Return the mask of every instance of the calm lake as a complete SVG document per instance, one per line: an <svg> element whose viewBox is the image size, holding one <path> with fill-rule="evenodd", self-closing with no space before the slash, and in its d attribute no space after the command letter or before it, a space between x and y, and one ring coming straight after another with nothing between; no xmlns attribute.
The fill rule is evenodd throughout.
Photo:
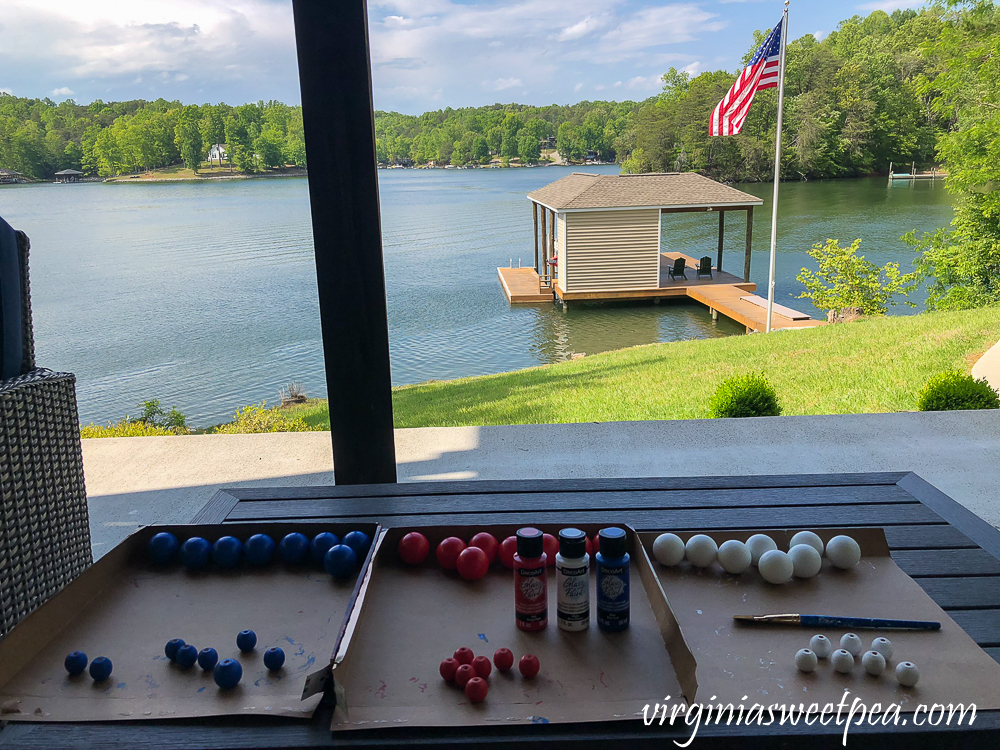
<svg viewBox="0 0 1000 750"><path fill-rule="evenodd" d="M237 407L264 399L272 403L289 380L301 383L309 396L326 396L306 180L286 179L194 183L36 185L0 187L0 216L32 237L31 282L38 364L77 374L80 420L103 422L137 413L136 404L152 397L185 413L193 427L227 420ZM497 170L385 170L379 171L393 375L395 385L500 372L638 344L742 334L742 328L723 319L713 324L707 309L693 304L578 305L565 311L551 304L510 308L497 281L496 266L532 262L532 220L526 193L569 173L563 168ZM830 237L848 241L861 236L864 255L879 265L897 259L907 271L913 254L898 239L910 229L930 230L951 221L951 200L940 181L887 186L884 178L785 184L780 196L776 300L816 314L808 303L792 299L801 289L795 277L803 265L814 265L806 252L812 244ZM716 214L665 216L663 229L671 247L695 256L715 253ZM766 295L771 185L740 186L766 201L755 213L752 279ZM744 230L739 219L729 221L724 268L742 273ZM601 166L586 171L617 172L616 166Z"/></svg>

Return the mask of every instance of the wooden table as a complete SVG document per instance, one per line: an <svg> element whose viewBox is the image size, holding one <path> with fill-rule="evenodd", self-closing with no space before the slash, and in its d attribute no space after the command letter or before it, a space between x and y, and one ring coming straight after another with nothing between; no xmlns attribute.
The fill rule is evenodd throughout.
<svg viewBox="0 0 1000 750"><path fill-rule="evenodd" d="M1000 532L913 473L850 474L699 478L594 479L417 483L339 487L220 490L194 519L197 524L260 520L329 519L378 522L390 526L510 523L626 523L640 530L691 530L883 526L894 560L994 658L1000 660ZM0 748L232 748L356 746L472 744L479 747L544 742L546 747L577 746L586 741L597 747L675 747L668 739L686 740L690 733L683 727L644 727L641 722L491 728L490 732L460 727L420 730L384 730L330 734L331 706L324 705L310 722L227 720L74 724L10 724L0 731ZM852 727L850 747L877 741L878 747L1000 747L1000 711L979 712L973 726L955 727ZM841 747L842 726L702 727L692 747L730 747L739 736L743 747Z"/></svg>

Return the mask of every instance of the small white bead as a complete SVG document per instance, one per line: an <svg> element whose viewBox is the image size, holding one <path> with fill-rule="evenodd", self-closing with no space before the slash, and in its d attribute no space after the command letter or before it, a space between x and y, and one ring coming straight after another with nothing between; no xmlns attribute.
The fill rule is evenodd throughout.
<svg viewBox="0 0 1000 750"><path fill-rule="evenodd" d="M752 558L752 565L758 565L760 559L763 554L768 551L777 549L777 545L771 537L763 534L754 534L747 540L746 545L750 550Z"/></svg>
<svg viewBox="0 0 1000 750"><path fill-rule="evenodd" d="M685 555L685 546L680 537L672 533L659 534L655 540L652 547L654 558L661 564L667 566L675 566L683 560Z"/></svg>
<svg viewBox="0 0 1000 750"><path fill-rule="evenodd" d="M912 687L916 685L919 679L919 671L914 663L907 661L899 663L896 667L896 677L900 685L907 687Z"/></svg>
<svg viewBox="0 0 1000 750"><path fill-rule="evenodd" d="M870 650L880 653L887 662L893 656L893 646L890 640L883 637L873 639Z"/></svg>
<svg viewBox="0 0 1000 750"><path fill-rule="evenodd" d="M824 552L824 544L821 538L813 532L809 531L800 531L791 538L789 546L790 549L795 546L801 544L806 544L812 547L822 556Z"/></svg>
<svg viewBox="0 0 1000 750"><path fill-rule="evenodd" d="M859 636L853 633L847 633L842 637L840 642L841 648L852 654L852 656L857 656L861 654L863 650L863 644Z"/></svg>
<svg viewBox="0 0 1000 750"><path fill-rule="evenodd" d="M853 670L855 663L854 656L849 652L843 649L838 649L831 654L831 664L835 671L846 674Z"/></svg>
<svg viewBox="0 0 1000 750"><path fill-rule="evenodd" d="M752 558L750 551L744 543L734 540L728 540L721 545L718 550L718 560L721 566L729 573L737 575L742 574L750 567Z"/></svg>
<svg viewBox="0 0 1000 750"><path fill-rule="evenodd" d="M848 536L840 535L831 539L826 546L826 556L834 566L843 569L851 569L855 567L861 559L861 552L860 547L854 539Z"/></svg>
<svg viewBox="0 0 1000 750"><path fill-rule="evenodd" d="M778 550L769 550L762 555L758 563L758 569L763 579L772 584L784 584L792 579L793 571L793 563L787 554Z"/></svg>
<svg viewBox="0 0 1000 750"><path fill-rule="evenodd" d="M685 556L691 563L697 567L704 568L713 564L717 558L718 546L714 540L706 535L702 534L697 534L689 538L685 546Z"/></svg>
<svg viewBox="0 0 1000 750"><path fill-rule="evenodd" d="M822 566L822 559L820 553L815 548L808 544L804 543L793 546L789 551L788 555L793 565L793 573L796 578L810 578L815 576L819 573Z"/></svg>
<svg viewBox="0 0 1000 750"><path fill-rule="evenodd" d="M816 654L809 649L800 649L795 655L795 664L798 669L803 672L812 672L816 669L818 662L818 658Z"/></svg>
<svg viewBox="0 0 1000 750"><path fill-rule="evenodd" d="M873 676L877 676L881 675L885 668L886 664L883 655L875 651L867 651L862 657L862 664L866 672Z"/></svg>
<svg viewBox="0 0 1000 750"><path fill-rule="evenodd" d="M826 636L821 634L816 634L810 640L810 649L821 659L826 659L833 652L832 644Z"/></svg>

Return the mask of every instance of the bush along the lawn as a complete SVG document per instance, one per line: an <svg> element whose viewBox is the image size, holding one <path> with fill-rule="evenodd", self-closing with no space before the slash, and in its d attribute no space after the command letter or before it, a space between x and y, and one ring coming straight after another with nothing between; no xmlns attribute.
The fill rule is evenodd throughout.
<svg viewBox="0 0 1000 750"><path fill-rule="evenodd" d="M947 371L931 377L918 395L917 407L921 411L935 411L989 409L1000 408L1000 397L985 379L976 380L971 375L956 371Z"/></svg>
<svg viewBox="0 0 1000 750"><path fill-rule="evenodd" d="M762 373L747 373L733 376L723 381L716 390L709 403L709 418L734 418L768 416L777 416L781 414L781 408L774 389Z"/></svg>

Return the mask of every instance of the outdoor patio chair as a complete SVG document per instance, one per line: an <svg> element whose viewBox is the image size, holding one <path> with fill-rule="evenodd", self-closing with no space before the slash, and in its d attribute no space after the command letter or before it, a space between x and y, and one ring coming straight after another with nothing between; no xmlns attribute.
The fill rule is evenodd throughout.
<svg viewBox="0 0 1000 750"><path fill-rule="evenodd" d="M700 259L701 260L697 269L696 277L700 279L703 275L712 278L711 256L705 256Z"/></svg>
<svg viewBox="0 0 1000 750"><path fill-rule="evenodd" d="M671 267L668 267L667 272L669 277L674 280L679 276L683 277L686 281L685 259L682 257L676 259Z"/></svg>
<svg viewBox="0 0 1000 750"><path fill-rule="evenodd" d="M36 368L28 279L29 238L22 232L14 232L0 219L0 299L0 330L4 334L0 347L0 583L0 637L89 566L93 562L75 388L75 375Z"/></svg>

